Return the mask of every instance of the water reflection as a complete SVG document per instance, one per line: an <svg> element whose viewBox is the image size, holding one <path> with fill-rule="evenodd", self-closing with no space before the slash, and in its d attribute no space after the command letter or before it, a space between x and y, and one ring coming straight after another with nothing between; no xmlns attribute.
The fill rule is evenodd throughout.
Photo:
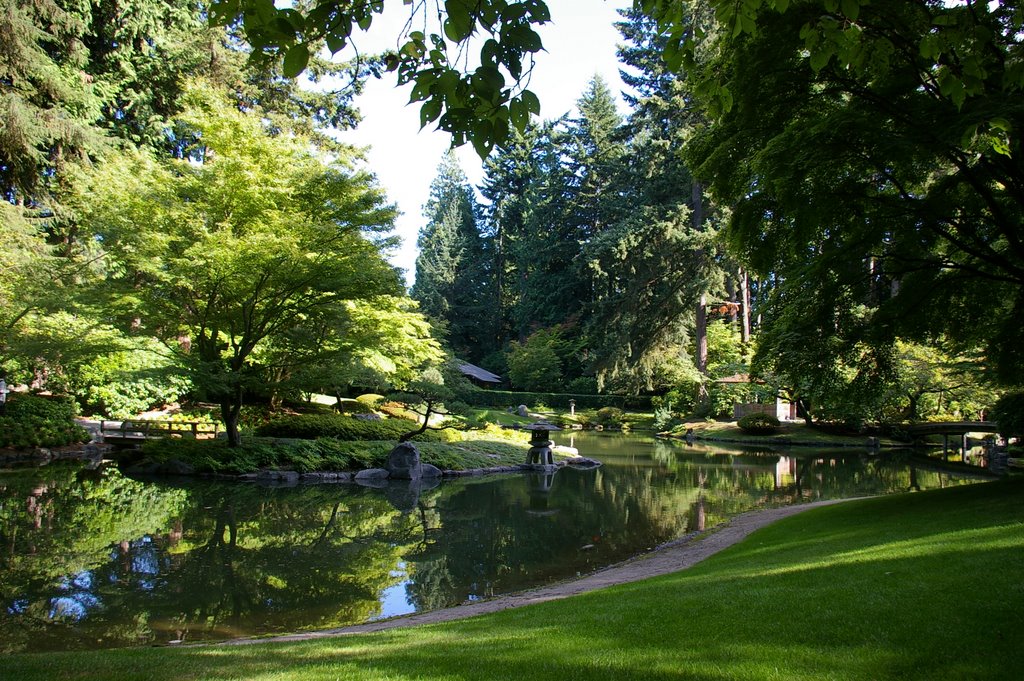
<svg viewBox="0 0 1024 681"><path fill-rule="evenodd" d="M961 484L950 473L911 466L898 458L847 452L761 452L693 446L635 437L562 434L585 454L606 462L601 468L469 479L452 482L391 483L381 490L349 485L279 488L207 483L183 484L145 483L128 479L109 467L83 475L73 465L0 472L0 651L11 652L190 641L331 627L489 597L592 571L684 534L709 527L756 506Z"/></svg>

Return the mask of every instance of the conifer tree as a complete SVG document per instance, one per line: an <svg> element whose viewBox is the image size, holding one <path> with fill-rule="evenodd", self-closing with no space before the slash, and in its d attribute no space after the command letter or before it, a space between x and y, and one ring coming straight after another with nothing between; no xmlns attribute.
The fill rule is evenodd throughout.
<svg viewBox="0 0 1024 681"><path fill-rule="evenodd" d="M472 189L454 154L450 153L443 158L431 187L430 197L424 208L426 223L420 232L417 244L420 251L416 261L416 280L411 292L413 298L420 302L422 312L447 329L447 339L453 351L460 357L476 362L493 347L494 332L491 314L491 293L492 279L479 228L479 208Z"/></svg>

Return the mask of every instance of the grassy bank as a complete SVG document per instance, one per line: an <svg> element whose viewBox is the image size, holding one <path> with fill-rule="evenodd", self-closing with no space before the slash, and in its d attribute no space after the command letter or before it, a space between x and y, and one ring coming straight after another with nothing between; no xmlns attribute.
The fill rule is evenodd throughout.
<svg viewBox="0 0 1024 681"><path fill-rule="evenodd" d="M1016 480L859 501L813 510L757 532L742 543L685 572L530 607L452 623L349 638L257 646L126 650L85 653L17 655L0 660L5 679L193 680L478 679L751 679L1017 679L1024 666L1024 582L1020 578L1024 541L1024 483Z"/></svg>
<svg viewBox="0 0 1024 681"><path fill-rule="evenodd" d="M799 423L788 422L781 425L778 433L767 435L753 435L745 432L737 426L735 421L713 421L699 420L685 423L673 429L671 435L675 437L684 437L687 430L693 428L695 438L701 439L743 443L778 445L782 446L794 444L817 446L865 446L868 440L867 436L853 436L830 433ZM879 438L879 445L884 446L907 446L903 443L886 438Z"/></svg>
<svg viewBox="0 0 1024 681"><path fill-rule="evenodd" d="M254 472L264 469L290 470L302 473L318 471L353 471L384 466L391 451L397 444L397 439L374 439L362 440L321 437L306 439L249 436L244 438L241 446L231 449L224 440L165 439L146 442L141 451L145 461L160 464L175 460L185 464L196 472L236 475ZM446 431L446 438L436 438L432 441L415 441L423 462L445 469L462 470L485 467L514 465L524 462L529 445L528 434L490 427L471 431Z"/></svg>

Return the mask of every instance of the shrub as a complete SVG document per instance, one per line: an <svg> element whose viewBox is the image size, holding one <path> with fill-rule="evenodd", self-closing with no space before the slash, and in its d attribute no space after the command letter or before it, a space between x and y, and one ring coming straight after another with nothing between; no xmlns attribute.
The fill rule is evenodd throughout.
<svg viewBox="0 0 1024 681"><path fill-rule="evenodd" d="M502 391L487 389L475 389L459 396L461 400L472 406L505 408L510 406L515 407L521 404L544 404L554 408L568 410L570 398L575 401L577 410L588 408L596 409L606 406L614 406L624 409L651 409L651 397L644 395L634 395L555 393Z"/></svg>
<svg viewBox="0 0 1024 681"><path fill-rule="evenodd" d="M542 390L554 387L560 383L562 374L562 361L556 350L559 341L557 332L540 331L531 335L524 343L511 342L506 356L508 367L508 376L514 386L527 390Z"/></svg>
<svg viewBox="0 0 1024 681"><path fill-rule="evenodd" d="M1024 435L1024 392L1017 392L1004 395L996 402L989 414L992 420L996 421L1001 435L1005 437L1019 437Z"/></svg>
<svg viewBox="0 0 1024 681"><path fill-rule="evenodd" d="M653 416L653 427L658 431L663 431L669 429L675 420L675 416L670 408L666 406L660 406L655 408Z"/></svg>
<svg viewBox="0 0 1024 681"><path fill-rule="evenodd" d="M325 415L299 415L279 417L257 428L256 434L261 436L312 439L328 437L349 441L397 440L406 433L416 428L417 424L406 419L364 420L342 415ZM445 441L449 439L437 431L428 431L413 438L420 441Z"/></svg>
<svg viewBox="0 0 1024 681"><path fill-rule="evenodd" d="M625 418L623 410L616 407L603 407L596 412L596 420L599 425L606 427L619 427L623 425Z"/></svg>
<svg viewBox="0 0 1024 681"><path fill-rule="evenodd" d="M354 399L340 399L336 406L338 411L343 414L367 414L374 413L373 407L361 401Z"/></svg>
<svg viewBox="0 0 1024 681"><path fill-rule="evenodd" d="M6 406L4 416L14 419L36 418L55 421L70 421L75 417L77 409L75 401L69 397L49 397L20 393L15 393L10 396Z"/></svg>
<svg viewBox="0 0 1024 681"><path fill-rule="evenodd" d="M384 396L379 394L367 393L354 398L359 402L370 408L373 411L377 410L388 399Z"/></svg>
<svg viewBox="0 0 1024 681"><path fill-rule="evenodd" d="M779 420L775 416L762 413L747 414L736 423L745 433L757 435L766 435L776 433L781 425Z"/></svg>
<svg viewBox="0 0 1024 681"><path fill-rule="evenodd" d="M146 441L142 449L144 456L155 461L177 460L189 464L197 471L237 475L267 469L290 470L300 472L356 470L383 466L393 445L389 443L367 442L343 442L330 438L321 438L314 440L289 441L248 439L239 447L229 448L224 440L204 440L174 439Z"/></svg>
<svg viewBox="0 0 1024 681"><path fill-rule="evenodd" d="M582 376L574 379L569 382L567 386L569 392L585 394L594 394L598 392L598 383L596 377Z"/></svg>
<svg viewBox="0 0 1024 681"><path fill-rule="evenodd" d="M20 449L34 447L56 447L89 441L90 437L88 431L69 420L47 419L33 416L14 418L4 415L0 420L0 447Z"/></svg>

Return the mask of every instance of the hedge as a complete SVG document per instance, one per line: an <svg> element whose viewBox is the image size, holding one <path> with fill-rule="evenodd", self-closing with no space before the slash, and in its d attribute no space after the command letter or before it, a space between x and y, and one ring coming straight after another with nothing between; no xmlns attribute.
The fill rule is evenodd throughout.
<svg viewBox="0 0 1024 681"><path fill-rule="evenodd" d="M403 434L417 429L417 423L404 419L365 420L342 415L322 414L294 415L277 418L256 428L257 436L308 439L327 437L348 441L398 440ZM413 438L418 441L448 441L442 431L428 431Z"/></svg>
<svg viewBox="0 0 1024 681"><path fill-rule="evenodd" d="M591 408L616 407L622 409L647 410L651 409L651 397L644 395L631 396L619 395L597 395L562 393L519 392L476 389L459 394L459 398L471 406L480 407L515 407L521 404L532 406L538 404L565 409L569 409L569 399L575 400L576 408Z"/></svg>
<svg viewBox="0 0 1024 681"><path fill-rule="evenodd" d="M371 442L344 442L328 438L288 442L248 438L238 447L230 448L225 440L195 440L182 438L147 441L142 448L143 455L154 461L176 460L189 464L199 473L208 472L237 475L267 469L293 470L299 472L358 470L365 468L383 466L392 447L393 443Z"/></svg>

